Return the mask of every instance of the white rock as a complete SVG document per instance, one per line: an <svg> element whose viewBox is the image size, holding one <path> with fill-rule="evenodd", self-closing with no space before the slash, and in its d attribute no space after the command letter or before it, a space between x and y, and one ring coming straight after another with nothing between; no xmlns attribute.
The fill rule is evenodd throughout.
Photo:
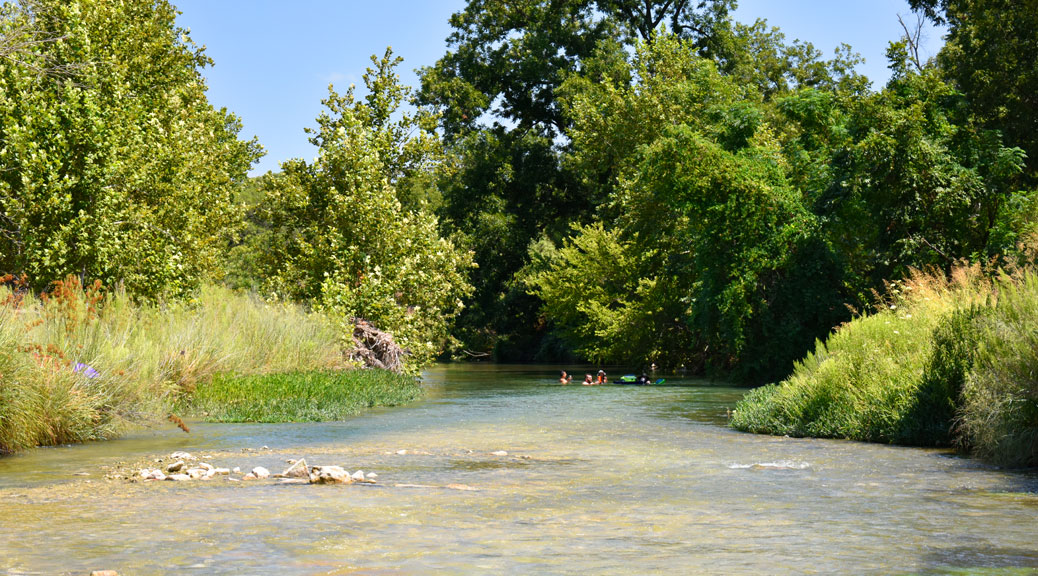
<svg viewBox="0 0 1038 576"><path fill-rule="evenodd" d="M215 474L222 475L229 475L231 472L231 470L227 468L215 468L214 470Z"/></svg>
<svg viewBox="0 0 1038 576"><path fill-rule="evenodd" d="M170 459L175 460L193 460L196 458L189 453L182 451L176 451L170 455Z"/></svg>
<svg viewBox="0 0 1038 576"><path fill-rule="evenodd" d="M157 469L152 472L152 474L146 479L150 480L154 480L161 481L167 479L166 475L161 472L162 471Z"/></svg>
<svg viewBox="0 0 1038 576"><path fill-rule="evenodd" d="M255 474L251 473L247 474L242 477L242 480L252 480L257 478Z"/></svg>
<svg viewBox="0 0 1038 576"><path fill-rule="evenodd" d="M375 472L371 472L366 475L368 479L373 479L378 477L378 474L374 473Z"/></svg>
<svg viewBox="0 0 1038 576"><path fill-rule="evenodd" d="M211 465L203 462L198 465L198 467L203 469L207 471L214 469L215 468Z"/></svg>
<svg viewBox="0 0 1038 576"><path fill-rule="evenodd" d="M305 459L301 459L298 461L293 461L291 466L281 473L280 477L291 478L309 478L310 473Z"/></svg>
<svg viewBox="0 0 1038 576"><path fill-rule="evenodd" d="M237 473L241 473L241 471L240 467L235 467L232 469L232 473L239 474Z"/></svg>
<svg viewBox="0 0 1038 576"><path fill-rule="evenodd" d="M251 473L257 478L263 479L264 478L269 478L270 474L269 470L263 467L256 467L252 469Z"/></svg>
<svg viewBox="0 0 1038 576"><path fill-rule="evenodd" d="M396 454L401 455L405 455L407 454L407 450L402 450L404 449L396 451Z"/></svg>
<svg viewBox="0 0 1038 576"><path fill-rule="evenodd" d="M166 467L166 471L171 473L175 473L180 471L184 468L185 464L184 460L178 460L171 464Z"/></svg>
<svg viewBox="0 0 1038 576"><path fill-rule="evenodd" d="M145 479L149 478L152 474L152 470L148 469L141 469L139 472L139 476L144 479Z"/></svg>
<svg viewBox="0 0 1038 576"><path fill-rule="evenodd" d="M507 456L509 452L501 450L499 451L495 451L491 453L492 455L497 456Z"/></svg>
<svg viewBox="0 0 1038 576"><path fill-rule="evenodd" d="M351 475L352 480L363 480L365 479L365 475L363 471L362 470L358 470Z"/></svg>
<svg viewBox="0 0 1038 576"><path fill-rule="evenodd" d="M192 479L197 479L203 477L205 474L205 470L198 468L191 468L186 471L187 475Z"/></svg>
<svg viewBox="0 0 1038 576"><path fill-rule="evenodd" d="M187 481L191 479L190 475L184 474L172 474L168 476L167 475L166 480L173 481Z"/></svg>
<svg viewBox="0 0 1038 576"><path fill-rule="evenodd" d="M309 478L311 484L345 484L352 483L353 479L346 470L338 466L315 466L310 469L310 474Z"/></svg>

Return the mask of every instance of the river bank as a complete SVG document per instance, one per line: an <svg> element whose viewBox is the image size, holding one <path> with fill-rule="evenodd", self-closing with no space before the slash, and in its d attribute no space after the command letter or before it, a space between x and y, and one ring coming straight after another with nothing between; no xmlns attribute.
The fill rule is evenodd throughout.
<svg viewBox="0 0 1038 576"><path fill-rule="evenodd" d="M73 276L40 298L16 285L0 283L0 455L36 447L109 439L142 426L184 426L183 417L253 420L313 419L319 413L339 417L378 405L393 405L412 400L420 393L412 377L360 370L344 356L340 331L330 318L297 305L266 302L254 296L212 286L203 287L190 302L138 305L122 292L103 292L98 284L83 287ZM285 395L289 387L299 392L299 381L311 388L292 402Z"/></svg>
<svg viewBox="0 0 1038 576"><path fill-rule="evenodd" d="M989 279L976 267L957 268L949 279L942 274L916 274L900 285L892 285L891 294L875 313L859 317L843 326L797 365L791 377L781 383L752 390L735 408L731 425L740 431L804 437L821 437L924 446L954 446L990 462L1011 467L1038 467L1038 346L1038 275L1032 272Z"/></svg>

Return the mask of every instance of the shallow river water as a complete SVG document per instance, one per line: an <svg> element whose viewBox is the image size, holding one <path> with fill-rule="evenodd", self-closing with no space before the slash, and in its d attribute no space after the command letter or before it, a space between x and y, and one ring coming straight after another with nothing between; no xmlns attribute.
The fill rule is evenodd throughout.
<svg viewBox="0 0 1038 576"><path fill-rule="evenodd" d="M674 574L1038 574L1038 474L1002 471L943 452L846 442L780 438L737 433L724 427L725 413L744 391L707 383L670 379L666 386L560 386L546 367L470 365L438 367L427 374L428 396L406 407L374 411L347 422L297 425L193 425L188 435L171 426L104 443L38 450L0 460L0 574L86 574L108 568L121 574ZM282 485L273 481L132 482L105 479L105 473L167 456L174 450L188 450L216 466L283 470L287 459L305 458L310 465L334 464L379 474L375 485L324 486Z"/></svg>

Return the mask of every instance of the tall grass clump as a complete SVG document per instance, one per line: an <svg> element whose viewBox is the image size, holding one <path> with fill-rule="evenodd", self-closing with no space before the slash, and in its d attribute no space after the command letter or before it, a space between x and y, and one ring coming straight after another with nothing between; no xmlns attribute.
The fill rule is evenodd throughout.
<svg viewBox="0 0 1038 576"><path fill-rule="evenodd" d="M963 389L962 404L957 423L960 444L978 456L1003 466L1022 467L1038 467L1038 275L1029 271L1018 280L1004 278L1000 281L997 302L976 319L974 359Z"/></svg>
<svg viewBox="0 0 1038 576"><path fill-rule="evenodd" d="M40 445L51 445L109 438L118 434L125 423L142 411L151 410L138 384L121 372L108 370L98 371L87 365L96 355L96 349L84 335L94 333L100 324L103 297L97 284L83 288L76 280L56 283L53 291L41 300L24 291L24 281L13 283L8 275L0 286L0 453L13 452Z"/></svg>
<svg viewBox="0 0 1038 576"><path fill-rule="evenodd" d="M352 370L348 371L315 371L246 376L230 374L218 375L195 392L191 397L182 399L176 407L177 411L187 416L203 418L212 422L303 422L343 420L366 409L378 406L393 406L412 401L420 395L421 388L415 377L382 370Z"/></svg>
<svg viewBox="0 0 1038 576"><path fill-rule="evenodd" d="M795 367L793 374L783 382L753 390L737 405L730 425L744 431L784 435L839 438L920 445L946 445L952 442L951 424L961 386L944 373L964 370L970 362L955 359L964 351L952 345L934 348L935 334L950 342L958 342L958 334L968 326L975 307L983 305L992 292L978 267L960 267L948 278L941 274L915 273L904 282L891 286L888 296L881 301L876 312L843 325Z"/></svg>
<svg viewBox="0 0 1038 576"><path fill-rule="evenodd" d="M155 422L165 417L173 403L221 373L253 374L347 368L336 327L328 318L291 304L270 304L252 296L214 287L203 288L190 302L165 305L137 305L121 291L104 292L98 283L84 287L75 276L55 283L47 293L36 296L8 277L0 285L0 452L12 452L35 446L59 444L114 437L128 425Z"/></svg>

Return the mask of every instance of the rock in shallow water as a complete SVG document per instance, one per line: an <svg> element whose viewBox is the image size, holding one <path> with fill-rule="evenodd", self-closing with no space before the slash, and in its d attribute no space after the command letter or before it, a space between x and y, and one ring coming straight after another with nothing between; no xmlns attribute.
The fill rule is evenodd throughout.
<svg viewBox="0 0 1038 576"><path fill-rule="evenodd" d="M185 464L185 460L179 460L171 464L166 467L166 471L171 473L175 473L180 471L184 468Z"/></svg>
<svg viewBox="0 0 1038 576"><path fill-rule="evenodd" d="M305 459L301 459L297 461L294 461L292 465L279 475L286 478L309 478L310 472L307 463Z"/></svg>
<svg viewBox="0 0 1038 576"><path fill-rule="evenodd" d="M268 469L263 467L259 466L252 469L251 474L258 478L262 479L270 477L270 473Z"/></svg>
<svg viewBox="0 0 1038 576"><path fill-rule="evenodd" d="M309 479L311 484L345 484L352 483L353 480L349 473L341 467L337 466L315 466L310 469Z"/></svg>

